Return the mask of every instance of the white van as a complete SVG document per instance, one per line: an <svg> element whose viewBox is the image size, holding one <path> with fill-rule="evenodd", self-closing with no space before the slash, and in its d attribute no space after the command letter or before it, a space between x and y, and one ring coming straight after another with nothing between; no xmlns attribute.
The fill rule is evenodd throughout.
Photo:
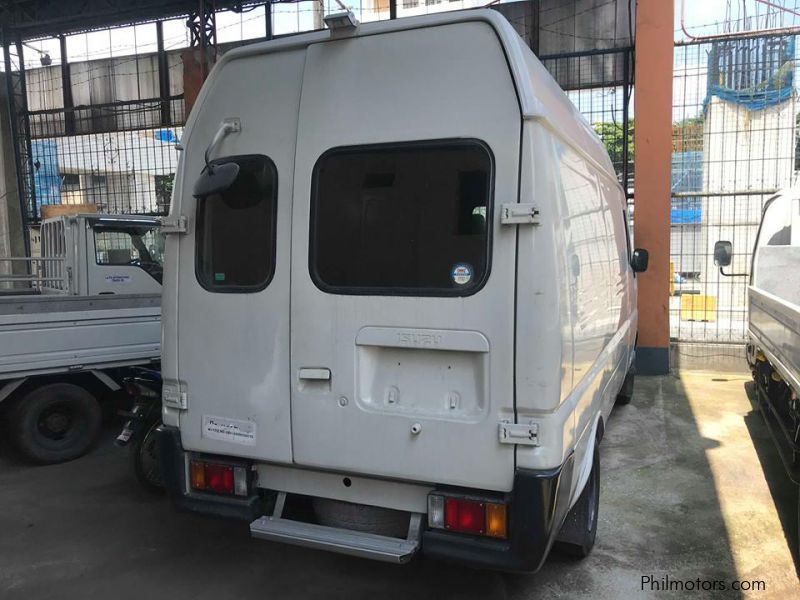
<svg viewBox="0 0 800 600"><path fill-rule="evenodd" d="M250 520L253 536L401 563L418 551L476 566L516 571L537 570L557 537L573 554L587 554L595 538L599 479L597 445L618 394L630 398L637 319L634 271L646 267L646 252L630 250L624 194L601 142L503 16L485 9L354 26L346 13L325 19L333 29L239 48L224 55L205 84L186 127L184 155L175 181L163 298L163 424L159 439L164 480L178 508Z"/></svg>

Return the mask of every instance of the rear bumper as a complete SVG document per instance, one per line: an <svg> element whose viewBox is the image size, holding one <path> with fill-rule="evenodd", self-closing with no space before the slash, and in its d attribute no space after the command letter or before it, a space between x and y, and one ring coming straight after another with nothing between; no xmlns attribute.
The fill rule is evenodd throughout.
<svg viewBox="0 0 800 600"><path fill-rule="evenodd" d="M429 529L422 534L422 551L429 556L473 567L512 572L534 572L542 566L568 510L574 457L570 456L562 466L548 471L516 470L513 491L508 495L509 505L508 525L509 537L506 541L449 532L437 529ZM174 505L180 510L252 522L265 514L265 502L258 496L241 499L186 492L186 453L182 448L179 429L161 425L158 430L158 443L163 480Z"/></svg>
<svg viewBox="0 0 800 600"><path fill-rule="evenodd" d="M161 424L157 430L157 442L163 483L174 506L179 510L230 519L252 522L265 513L265 502L258 494L244 498L220 497L209 494L193 493L186 489L186 453L182 447L179 429Z"/></svg>
<svg viewBox="0 0 800 600"><path fill-rule="evenodd" d="M473 567L512 572L534 572L542 566L568 510L574 456L570 456L562 466L549 471L533 471L518 469L515 474L514 487L510 495L508 525L509 539L503 541L452 533L439 529L427 530L423 535L423 550L426 555Z"/></svg>

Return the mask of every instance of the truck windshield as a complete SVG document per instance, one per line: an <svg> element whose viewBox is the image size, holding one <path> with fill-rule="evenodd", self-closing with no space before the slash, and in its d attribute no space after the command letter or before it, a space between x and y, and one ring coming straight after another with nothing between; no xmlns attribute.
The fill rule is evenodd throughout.
<svg viewBox="0 0 800 600"><path fill-rule="evenodd" d="M140 267L160 283L162 282L163 270L164 238L156 226L146 226L130 227L98 225L94 228L96 262L99 265L128 265Z"/></svg>

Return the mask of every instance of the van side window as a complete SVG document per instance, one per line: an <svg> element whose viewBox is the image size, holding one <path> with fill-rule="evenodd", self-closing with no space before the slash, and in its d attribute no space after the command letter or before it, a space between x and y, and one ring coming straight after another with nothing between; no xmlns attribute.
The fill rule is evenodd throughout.
<svg viewBox="0 0 800 600"><path fill-rule="evenodd" d="M240 167L237 179L227 191L198 199L197 207L196 242L196 275L199 282L205 289L214 292L253 292L263 290L272 278L275 267L275 243L277 175L274 163L266 156L242 156L219 160L214 163L237 162Z"/></svg>
<svg viewBox="0 0 800 600"><path fill-rule="evenodd" d="M324 154L316 163L313 174L309 263L311 277L320 289L335 294L381 293L397 295L468 295L476 292L488 276L492 186L492 157L484 144L476 141L442 141L334 149Z"/></svg>

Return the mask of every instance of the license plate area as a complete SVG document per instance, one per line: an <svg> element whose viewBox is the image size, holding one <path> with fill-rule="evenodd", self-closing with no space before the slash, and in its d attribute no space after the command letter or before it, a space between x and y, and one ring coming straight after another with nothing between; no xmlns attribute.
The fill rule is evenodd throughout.
<svg viewBox="0 0 800 600"><path fill-rule="evenodd" d="M361 331L358 337L356 355L357 385L356 396L359 406L366 411L452 420L479 421L488 411L488 390L489 364L488 343L482 333L466 331L410 330L371 327Z"/></svg>

